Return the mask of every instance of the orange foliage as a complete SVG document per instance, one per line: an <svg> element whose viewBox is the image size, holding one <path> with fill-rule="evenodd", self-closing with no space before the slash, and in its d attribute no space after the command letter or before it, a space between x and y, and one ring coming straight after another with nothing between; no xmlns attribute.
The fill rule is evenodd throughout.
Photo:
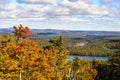
<svg viewBox="0 0 120 80"><path fill-rule="evenodd" d="M2 70L6 72L4 73L2 73L3 77L2 80L6 79L4 80L17 80L15 77L19 78L19 75L17 74L21 73L22 74L22 78L25 80L60 80L60 77L62 80L62 77L66 74L64 74L68 67L69 66L65 64L67 63L65 62L67 54L68 54L67 50L61 47L61 46L61 42L58 44L55 43L55 45L60 45L60 46L54 46L54 45L50 46L52 48L50 49L41 49L38 46L38 45L37 41L33 40L30 40L32 33L30 32L28 27L22 27L24 26L20 24L18 27L14 26L14 37L13 39L8 36L6 37L9 38L4 40L5 43L2 45L0 45L0 55L2 55L2 58L0 59L2 67L0 65L0 70L2 71ZM18 75L14 77L13 75ZM9 77L10 79L7 78ZM12 76L13 78L11 78ZM59 43L59 40L58 41ZM0 74L1 75L1 72ZM36 74L33 74L34 73ZM1 80L1 77L0 78Z"/></svg>
<svg viewBox="0 0 120 80"><path fill-rule="evenodd" d="M21 51L21 46L17 46L15 50L15 53L20 53Z"/></svg>
<svg viewBox="0 0 120 80"><path fill-rule="evenodd" d="M29 30L28 26L27 28L26 26L25 29L21 23L18 27L14 26L13 25L14 31L14 35L16 38L16 40L19 44L19 42L21 39L25 40L30 38L32 34Z"/></svg>

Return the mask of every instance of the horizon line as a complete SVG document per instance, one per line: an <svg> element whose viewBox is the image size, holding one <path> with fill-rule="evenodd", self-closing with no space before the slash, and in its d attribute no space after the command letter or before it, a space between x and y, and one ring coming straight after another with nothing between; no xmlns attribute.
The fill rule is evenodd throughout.
<svg viewBox="0 0 120 80"><path fill-rule="evenodd" d="M35 29L40 30L57 30L70 31L98 31L111 32L120 32L120 31L112 30L84 30L80 29L82 30L78 29L80 30L76 29L53 29L47 28L43 29L37 28L28 28L31 30ZM12 27L2 28L0 26L0 29L12 29Z"/></svg>

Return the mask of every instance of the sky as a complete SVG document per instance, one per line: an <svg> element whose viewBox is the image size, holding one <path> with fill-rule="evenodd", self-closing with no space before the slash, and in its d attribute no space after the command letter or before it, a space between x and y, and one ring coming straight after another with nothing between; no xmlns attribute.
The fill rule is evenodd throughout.
<svg viewBox="0 0 120 80"><path fill-rule="evenodd" d="M19 24L23 24L23 26L27 26L31 29L51 29L70 30L86 30L113 31L120 31L120 0L0 0L0 28L10 28L14 26L19 26Z"/></svg>

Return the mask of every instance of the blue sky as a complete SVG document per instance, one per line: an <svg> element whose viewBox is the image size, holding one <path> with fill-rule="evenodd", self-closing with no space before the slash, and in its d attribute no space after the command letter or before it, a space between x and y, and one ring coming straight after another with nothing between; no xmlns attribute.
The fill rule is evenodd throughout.
<svg viewBox="0 0 120 80"><path fill-rule="evenodd" d="M20 24L22 24L31 28L40 29L54 29L73 30L93 30L116 31L120 31L120 0L0 0L0 28L6 28L11 27L15 25L17 26Z"/></svg>

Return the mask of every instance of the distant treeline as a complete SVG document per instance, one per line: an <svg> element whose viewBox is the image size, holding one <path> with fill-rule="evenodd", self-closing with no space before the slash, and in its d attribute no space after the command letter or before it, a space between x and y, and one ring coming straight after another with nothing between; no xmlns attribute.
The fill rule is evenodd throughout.
<svg viewBox="0 0 120 80"><path fill-rule="evenodd" d="M111 36L113 37L108 36L106 39L106 37L102 38L90 38L78 36L71 36L73 35L65 36L63 35L64 42L64 46L69 50L71 55L85 55L100 56L108 56L113 55L114 51L116 51L118 48L116 46L119 42L120 41L118 37L114 36L115 37ZM40 46L44 45L42 44L47 44L48 39L49 41L50 36L40 36L39 38L39 36L35 38L38 40ZM59 36L53 36L53 37L51 36L52 38L56 38Z"/></svg>

